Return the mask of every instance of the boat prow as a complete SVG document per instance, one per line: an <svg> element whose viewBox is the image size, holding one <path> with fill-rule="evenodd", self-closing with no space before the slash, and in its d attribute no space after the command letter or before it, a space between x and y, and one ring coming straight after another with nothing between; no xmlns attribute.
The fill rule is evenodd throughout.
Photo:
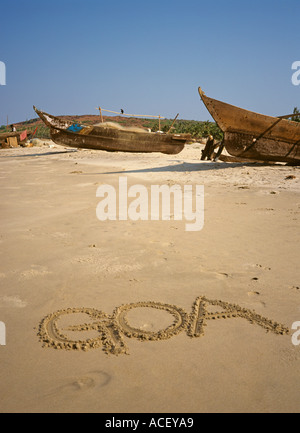
<svg viewBox="0 0 300 433"><path fill-rule="evenodd" d="M201 99L215 121L222 131L224 136L222 145L225 147L229 154L236 157L262 161L264 162L269 161L284 162L294 164L300 164L300 122L296 122L288 119L294 115L288 115L276 117L269 116L246 110L206 96L203 90L199 86L198 91Z"/></svg>

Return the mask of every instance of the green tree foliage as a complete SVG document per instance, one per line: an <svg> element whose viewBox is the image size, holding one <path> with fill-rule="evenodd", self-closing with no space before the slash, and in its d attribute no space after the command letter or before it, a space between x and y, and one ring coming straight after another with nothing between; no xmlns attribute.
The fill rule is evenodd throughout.
<svg viewBox="0 0 300 433"><path fill-rule="evenodd" d="M217 126L215 122L206 121L182 120L177 120L174 124L170 132L172 133L181 134L189 133L195 139L208 137L209 135L213 135L216 140L220 140L223 138L223 134L219 127ZM164 132L168 132L171 126L173 121L171 119L167 119L161 122L161 130ZM159 122L155 120L151 126L148 123L147 127L151 128L151 130L155 132L159 129Z"/></svg>
<svg viewBox="0 0 300 433"><path fill-rule="evenodd" d="M299 114L298 116L294 116L290 119L297 122L300 122L300 112L296 106L293 111L293 114Z"/></svg>
<svg viewBox="0 0 300 433"><path fill-rule="evenodd" d="M125 118L123 119L118 119L118 122L125 126L138 126L150 129L154 132L158 131L160 125L160 129L164 132L168 132L178 134L190 134L193 139L207 138L209 135L213 135L215 139L219 141L224 137L222 132L215 122L177 119L172 127L173 119L161 119L159 125L159 121L155 119L147 119ZM35 138L50 138L50 130L46 125L42 124L36 119L27 120L18 126L17 130L22 130L27 129L28 132L33 132L36 126L39 126L35 134ZM84 120L83 124L92 124L96 121L90 120ZM71 119L76 123L81 123L81 118ZM0 131L6 131L6 125L0 126ZM112 121L114 119L108 119Z"/></svg>
<svg viewBox="0 0 300 433"><path fill-rule="evenodd" d="M35 138L50 138L50 131L48 127L43 125L39 125L34 137Z"/></svg>

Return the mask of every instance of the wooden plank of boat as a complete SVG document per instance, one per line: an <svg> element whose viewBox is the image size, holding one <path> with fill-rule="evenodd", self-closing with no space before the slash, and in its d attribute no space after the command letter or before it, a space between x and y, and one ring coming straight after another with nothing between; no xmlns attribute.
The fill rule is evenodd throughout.
<svg viewBox="0 0 300 433"><path fill-rule="evenodd" d="M17 137L21 134L20 130L19 132L15 131L16 132L9 132L1 133L0 136L0 140L2 140L6 139L10 137Z"/></svg>
<svg viewBox="0 0 300 433"><path fill-rule="evenodd" d="M20 132L15 131L13 132L0 133L0 147L4 149L5 148L11 148L18 147L20 142Z"/></svg>
<svg viewBox="0 0 300 433"><path fill-rule="evenodd" d="M10 132L0 133L0 141L9 137L20 137L20 141L24 141L26 139L31 138L36 134L38 127L37 127L33 130L35 131L28 131L27 129L22 131L18 131ZM24 139L23 137L24 135Z"/></svg>
<svg viewBox="0 0 300 433"><path fill-rule="evenodd" d="M76 148L84 148L97 150L129 152L143 153L158 152L169 154L176 154L183 150L184 146L191 137L191 134L181 134L155 133L139 128L125 128L112 122L102 123L95 125L87 126L75 124L72 122L64 120L44 112L33 107L36 112L43 121L50 129L50 134L52 139L55 143Z"/></svg>
<svg viewBox="0 0 300 433"><path fill-rule="evenodd" d="M300 163L300 123L286 119L292 115L274 117L265 115L246 110L214 99L206 96L202 89L199 87L198 91L203 102L210 113L224 134L223 143L227 151L234 156L248 159L264 161L272 161L292 163Z"/></svg>

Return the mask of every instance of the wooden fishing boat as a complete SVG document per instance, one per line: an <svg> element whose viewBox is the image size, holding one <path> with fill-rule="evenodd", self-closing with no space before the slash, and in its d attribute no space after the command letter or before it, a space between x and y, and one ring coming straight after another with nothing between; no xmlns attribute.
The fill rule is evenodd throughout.
<svg viewBox="0 0 300 433"><path fill-rule="evenodd" d="M183 150L184 146L191 137L191 134L180 134L158 133L150 132L141 128L124 127L114 122L103 122L95 125L87 126L78 124L64 120L39 110L34 106L33 108L46 125L50 128L51 139L58 144L75 148L83 148L116 152L138 152L142 153L157 152L168 154L176 154Z"/></svg>
<svg viewBox="0 0 300 433"><path fill-rule="evenodd" d="M198 91L203 102L221 130L223 131L224 136L221 144L227 151L231 155L247 161L249 159L259 161L267 162L271 161L284 162L291 164L300 164L300 123L288 119L296 114L274 117L265 115L246 110L211 98L206 96L202 89L199 87Z"/></svg>

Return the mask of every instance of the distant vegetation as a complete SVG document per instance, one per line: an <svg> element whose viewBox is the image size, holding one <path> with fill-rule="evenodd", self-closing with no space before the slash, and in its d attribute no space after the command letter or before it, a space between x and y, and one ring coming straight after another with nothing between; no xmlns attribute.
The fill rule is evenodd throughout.
<svg viewBox="0 0 300 433"><path fill-rule="evenodd" d="M23 131L26 129L28 133L29 133L33 132L36 128L37 126L37 130L34 136L36 138L50 138L49 128L47 127L38 120L40 119L30 119L32 120L27 120L23 122L16 124L15 125L17 131ZM10 126L3 125L1 126L0 127L0 133L8 132L12 132Z"/></svg>
<svg viewBox="0 0 300 433"><path fill-rule="evenodd" d="M190 133L193 139L205 138L212 134L216 140L221 140L223 136L222 132L218 127L215 122L187 120L177 119L174 124L169 133ZM159 131L159 121L155 119L140 118L113 117L104 116L104 121L115 121L125 126L134 126L147 128L154 132ZM39 118L36 118L15 124L17 131L27 129L28 132L33 132L37 126L37 129L35 136L37 138L50 138L49 128L44 125ZM68 120L89 125L100 121L99 116L83 116L74 117L68 116ZM162 119L160 122L160 129L164 132L168 132L173 122L173 119ZM0 133L3 132L10 131L10 128L3 125L0 128Z"/></svg>
<svg viewBox="0 0 300 433"><path fill-rule="evenodd" d="M153 119L115 116L117 117L104 116L102 120L117 122L125 126L130 126L143 127L149 129L154 132L159 130L159 125L162 132L167 132L181 134L187 133L191 134L192 138L196 140L203 138L207 138L210 134L218 141L222 140L223 136L222 132L215 122L177 119L172 127L173 119L160 119L160 125L158 119ZM50 138L49 128L38 118L34 118L29 120L15 124L17 131L23 131L27 129L28 133L32 132L37 128L34 138ZM95 124L100 122L99 116L93 115L83 115L79 116L60 116L77 123L81 123L87 125ZM292 116L291 120L298 122L300 122L300 111L296 106L292 112L298 116ZM10 127L3 124L0 128L0 133L6 132L10 132Z"/></svg>
<svg viewBox="0 0 300 433"><path fill-rule="evenodd" d="M190 133L194 139L209 137L209 135L213 135L216 140L221 140L223 136L222 132L215 122L205 121L181 120L177 120L172 128L170 132L175 133ZM167 119L161 122L161 129L164 133L168 131L172 124L172 120ZM158 121L154 121L151 130L157 132L159 125Z"/></svg>

